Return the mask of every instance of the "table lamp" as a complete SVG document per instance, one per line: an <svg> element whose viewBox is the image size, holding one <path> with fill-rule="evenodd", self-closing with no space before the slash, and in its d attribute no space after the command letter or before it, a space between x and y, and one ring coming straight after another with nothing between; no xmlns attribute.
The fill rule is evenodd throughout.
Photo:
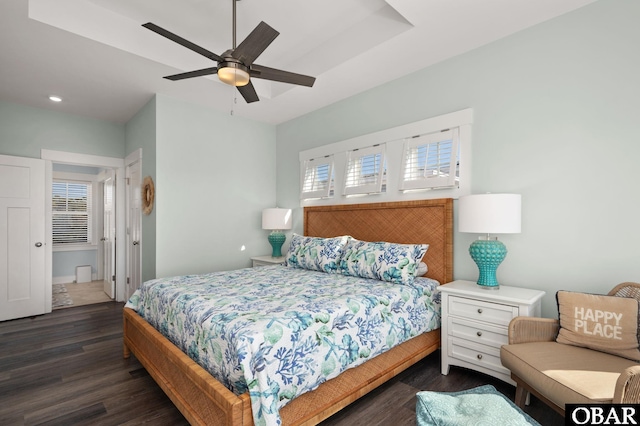
<svg viewBox="0 0 640 426"><path fill-rule="evenodd" d="M498 194L488 193L459 197L459 204L458 227L459 232L485 234L471 244L469 252L479 269L479 276L477 284L483 288L498 289L499 285L496 274L497 269L506 256L507 252L506 246L494 237L489 234L515 233L521 233L521 194Z"/></svg>
<svg viewBox="0 0 640 426"><path fill-rule="evenodd" d="M272 247L272 257L282 257L281 248L286 239L286 237L282 230L288 230L292 228L292 209L274 208L269 208L262 211L262 228L266 230L272 230L268 238L268 240Z"/></svg>

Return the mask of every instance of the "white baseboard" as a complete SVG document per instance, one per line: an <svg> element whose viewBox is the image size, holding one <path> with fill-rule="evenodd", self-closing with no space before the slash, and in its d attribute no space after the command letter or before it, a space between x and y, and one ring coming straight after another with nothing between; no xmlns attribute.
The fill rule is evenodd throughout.
<svg viewBox="0 0 640 426"><path fill-rule="evenodd" d="M72 275L70 276L65 276L53 277L52 280L52 284L60 284L75 283L76 279L76 275ZM97 280L97 274L93 273L92 274L92 279L93 281Z"/></svg>
<svg viewBox="0 0 640 426"><path fill-rule="evenodd" d="M52 284L60 284L73 283L75 280L75 275L70 275L72 276L67 276L53 277L52 280Z"/></svg>

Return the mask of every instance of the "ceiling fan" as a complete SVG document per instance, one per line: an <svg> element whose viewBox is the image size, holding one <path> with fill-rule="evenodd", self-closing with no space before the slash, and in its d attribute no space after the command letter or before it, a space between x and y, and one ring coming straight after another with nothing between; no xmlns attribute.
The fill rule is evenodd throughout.
<svg viewBox="0 0 640 426"><path fill-rule="evenodd" d="M142 25L144 27L216 62L218 66L163 77L173 81L202 76L216 74L222 82L236 87L247 103L258 101L258 96L251 82L251 77L305 86L312 87L316 78L264 66L253 63L257 58L273 41L279 35L277 31L264 22L260 22L254 30L236 48L236 0L232 0L233 6L233 43L232 48L218 55L150 22Z"/></svg>

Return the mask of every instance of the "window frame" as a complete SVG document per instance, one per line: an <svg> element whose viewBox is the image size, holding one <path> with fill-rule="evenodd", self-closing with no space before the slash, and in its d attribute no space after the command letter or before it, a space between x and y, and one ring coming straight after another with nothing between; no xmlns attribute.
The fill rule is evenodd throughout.
<svg viewBox="0 0 640 426"><path fill-rule="evenodd" d="M459 185L460 148L459 135L459 129L457 127L437 132L415 136L405 139L403 149L399 191L445 188L452 188ZM450 151L448 157L448 163L446 160L441 162L441 156L437 153L435 163L430 162L429 150L432 145L438 150L441 143L451 141ZM415 158L418 165L414 167L414 171L409 171L410 163L409 159L411 155L409 151L427 145L427 149L423 167L418 166L422 162L422 158ZM429 175L428 171L440 170L444 168L449 170L448 174ZM407 178L407 173L411 173L412 178Z"/></svg>
<svg viewBox="0 0 640 426"><path fill-rule="evenodd" d="M65 251L96 250L98 245L97 228L99 223L97 203L99 198L97 180L97 176L86 174L66 172L53 172L51 191L52 200L51 207L51 239L52 251L57 252ZM89 214L87 234L90 242L68 243L54 243L54 234L55 230L54 221L54 217L58 214L62 214L54 212L54 207L53 184L63 182L64 183L81 184L85 184L90 188L91 196L90 204L86 207L90 210Z"/></svg>
<svg viewBox="0 0 640 426"><path fill-rule="evenodd" d="M309 199L328 198L332 197L334 194L335 175L334 177L334 155L328 155L322 157L309 159L304 161L301 172L300 197L303 200ZM309 174L312 173L316 176L318 175L318 169L322 166L328 166L328 181L325 188L317 189L315 177L313 183L310 184L311 188L305 191L305 189Z"/></svg>
<svg viewBox="0 0 640 426"><path fill-rule="evenodd" d="M383 192L383 186L386 175L386 143L383 143L364 148L357 148L347 152L347 158L343 191L343 195L363 195ZM362 179L362 176L357 177L351 176L353 171L358 167L362 168L362 160L367 157L380 155L378 170L373 172L374 180L372 183L367 181L360 183L352 183L352 179Z"/></svg>
<svg viewBox="0 0 640 426"><path fill-rule="evenodd" d="M379 202L405 201L440 198L457 198L471 193L472 145L471 140L473 120L473 108L461 110L362 135L300 151L298 155L299 159L301 206ZM459 128L459 143L460 161L458 166L459 177L454 186L420 189L401 189L403 158L403 149L405 140L414 136L440 132L454 128ZM345 194L344 189L349 151L369 147L377 144L386 144L386 172L384 186L385 191L365 194ZM334 178L335 198L308 198L301 195L306 161L334 155Z"/></svg>

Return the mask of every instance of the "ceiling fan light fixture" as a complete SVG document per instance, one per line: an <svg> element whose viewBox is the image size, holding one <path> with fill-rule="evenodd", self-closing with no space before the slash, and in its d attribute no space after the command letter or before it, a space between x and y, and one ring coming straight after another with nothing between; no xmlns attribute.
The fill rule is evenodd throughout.
<svg viewBox="0 0 640 426"><path fill-rule="evenodd" d="M248 68L241 64L236 62L226 61L228 62L221 62L218 67L218 76L221 81L229 85L238 87L247 85L250 80L250 76Z"/></svg>

